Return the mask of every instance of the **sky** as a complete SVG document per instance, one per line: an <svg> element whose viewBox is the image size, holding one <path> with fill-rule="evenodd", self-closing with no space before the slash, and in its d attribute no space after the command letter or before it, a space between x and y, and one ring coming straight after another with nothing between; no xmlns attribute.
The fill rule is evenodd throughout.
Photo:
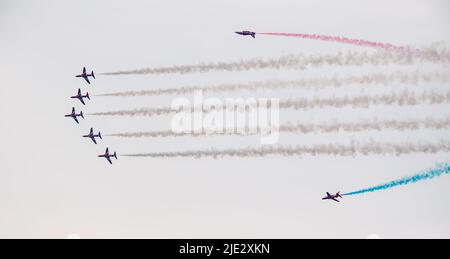
<svg viewBox="0 0 450 259"><path fill-rule="evenodd" d="M119 132L161 130L170 128L170 117L104 117L88 116L78 125L64 117L74 106L88 113L146 107L168 107L176 96L125 98L101 97L95 95L118 91L273 80L285 80L338 75L342 76L378 72L444 71L447 66L418 63L410 66L366 66L342 68L329 66L304 70L274 69L234 72L152 75L104 76L99 73L131 69L189 64L214 61L232 61L257 57L277 57L288 54L332 54L341 51L372 51L361 47L292 38L259 36L255 39L237 36L234 31L311 33L341 36L424 48L434 43L449 46L450 2L443 0L344 0L340 1L324 0L273 0L113 1L0 0L0 97L0 238L226 238L450 238L450 176L385 191L344 198L341 204L320 201L326 192L352 191L411 175L448 160L448 153L386 156L333 157L329 156L199 159L184 158L156 159L119 157L130 153L260 147L258 137L231 136L227 137L134 139L106 137L97 146L82 137L92 127L106 135ZM367 109L317 109L309 111L282 111L281 121L312 122L334 120L352 121L362 118L411 118L450 115L449 105L425 105L413 107L378 106ZM390 130L379 132L308 134L281 134L280 144L346 143L351 140L408 141L432 141L447 140L449 129L398 132ZM425 90L429 89L446 90L449 84L431 83L417 86L399 85L371 87L349 86L341 89L329 88L320 91L292 90L217 94L213 97L286 97L350 96L362 93L383 93L406 89ZM85 108L69 98L80 88L91 93L92 99ZM90 87L76 76L84 65L99 75ZM107 148L118 152L119 158L112 166L96 156Z"/></svg>

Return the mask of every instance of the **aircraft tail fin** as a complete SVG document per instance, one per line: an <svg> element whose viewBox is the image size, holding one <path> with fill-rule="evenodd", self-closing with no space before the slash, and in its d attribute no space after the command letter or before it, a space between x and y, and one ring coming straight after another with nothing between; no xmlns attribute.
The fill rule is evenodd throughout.
<svg viewBox="0 0 450 259"><path fill-rule="evenodd" d="M253 33L250 35L254 38L256 38L256 34L254 33Z"/></svg>
<svg viewBox="0 0 450 259"><path fill-rule="evenodd" d="M102 138L102 136L100 130L98 134L98 135L101 140Z"/></svg>
<svg viewBox="0 0 450 259"><path fill-rule="evenodd" d="M117 159L117 153L115 151L114 153L113 157L114 156L117 161L118 157Z"/></svg>
<svg viewBox="0 0 450 259"><path fill-rule="evenodd" d="M82 111L81 110L80 115L84 120L84 115Z"/></svg>
<svg viewBox="0 0 450 259"><path fill-rule="evenodd" d="M93 72L92 70L91 75L94 79L96 79L95 76L94 71Z"/></svg>
<svg viewBox="0 0 450 259"><path fill-rule="evenodd" d="M89 93L87 91L86 96L86 97L89 101L90 99L91 101Z"/></svg>

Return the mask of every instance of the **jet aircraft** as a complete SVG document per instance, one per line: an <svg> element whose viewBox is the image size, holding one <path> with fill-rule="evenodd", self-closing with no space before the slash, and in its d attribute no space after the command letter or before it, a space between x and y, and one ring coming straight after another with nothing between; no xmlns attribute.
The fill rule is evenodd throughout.
<svg viewBox="0 0 450 259"><path fill-rule="evenodd" d="M106 158L109 163L112 164L113 164L111 158L113 158L114 157L117 161L117 155L115 151L112 155L109 152L109 148L107 148L105 152L105 154L101 155L100 155L97 157Z"/></svg>
<svg viewBox="0 0 450 259"><path fill-rule="evenodd" d="M340 194L340 192L339 192L334 195L331 194L327 192L327 196L321 199L324 200L332 200L337 202L341 202L337 199L339 198L343 198Z"/></svg>
<svg viewBox="0 0 450 259"><path fill-rule="evenodd" d="M93 77L91 78L95 79L95 75L93 70L90 74L87 74L86 67L84 67L83 70L82 74L78 75L75 76L79 78L83 78L88 82L86 83L91 84L90 79L89 81L89 77Z"/></svg>
<svg viewBox="0 0 450 259"><path fill-rule="evenodd" d="M244 36L253 36L251 37L256 38L256 34L255 32L247 31L239 31L234 33Z"/></svg>
<svg viewBox="0 0 450 259"><path fill-rule="evenodd" d="M85 99L86 97L89 101L90 99L90 97L88 92L87 91L86 95L82 95L81 90L82 89L78 89L78 94L75 96L71 96L72 99L76 99L80 100L80 101L84 106L85 104L84 98Z"/></svg>
<svg viewBox="0 0 450 259"><path fill-rule="evenodd" d="M83 138L90 138L96 145L97 143L96 138L102 139L101 132L97 133L99 134L94 134L93 127L92 129L91 127L90 132L88 135L84 135Z"/></svg>
<svg viewBox="0 0 450 259"><path fill-rule="evenodd" d="M74 107L72 110L72 113L64 116L66 117L70 117L74 119L77 124L79 124L78 116L79 117L80 117L84 119L84 116L82 111L78 114L77 115Z"/></svg>

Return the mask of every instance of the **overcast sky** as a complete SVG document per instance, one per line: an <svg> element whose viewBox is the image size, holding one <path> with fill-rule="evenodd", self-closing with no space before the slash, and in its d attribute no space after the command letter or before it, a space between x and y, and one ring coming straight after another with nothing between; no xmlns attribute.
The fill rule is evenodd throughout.
<svg viewBox="0 0 450 259"><path fill-rule="evenodd" d="M204 85L268 80L298 79L310 77L356 75L373 72L388 73L395 71L441 71L449 67L424 64L401 66L337 68L331 67L303 70L258 70L235 73L216 72L181 75L98 76L90 87L76 77L84 65L98 73L139 68L188 64L210 61L231 61L256 57L277 57L289 53L330 54L345 50L372 51L366 48L300 39L259 36L255 39L237 36L233 31L246 29L262 32L318 33L422 47L436 42L449 46L450 3L445 0L338 0L272 0L114 1L0 0L0 144L0 238L64 238L71 235L86 238L362 238L375 235L385 238L450 238L450 176L386 191L345 198L341 204L320 201L325 192L352 191L410 175L448 160L448 154L352 157L285 157L205 159L157 159L120 157L113 166L96 157L108 147L119 154L218 148L260 147L258 137L169 138L151 139L122 139L107 137L97 145L80 137L93 127L105 135L120 132L170 129L170 117L87 117L78 125L63 116L74 106L86 113L135 108L169 106L175 96L129 98L98 97L94 95L113 91L151 89L199 84ZM282 112L280 120L310 122L336 120L352 121L364 118L409 118L450 115L449 105L425 105L406 108L379 106L368 109L337 109ZM283 133L279 144L347 143L352 140L409 141L429 141L448 140L450 130L399 132L394 131L303 135ZM448 84L427 84L418 86L398 85L362 88L357 86L317 91L282 91L221 94L216 97L289 97L338 96L389 92L406 89L448 89ZM92 99L85 108L69 98L78 88L91 93Z"/></svg>

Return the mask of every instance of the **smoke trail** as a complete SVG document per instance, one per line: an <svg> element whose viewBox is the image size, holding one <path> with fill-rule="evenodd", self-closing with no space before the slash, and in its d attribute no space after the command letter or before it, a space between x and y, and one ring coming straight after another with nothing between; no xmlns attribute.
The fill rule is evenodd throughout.
<svg viewBox="0 0 450 259"><path fill-rule="evenodd" d="M372 96L368 95L364 95L353 97L321 98L316 98L312 100L309 100L305 98L301 99L293 99L281 102L280 103L280 108L303 110L328 107L339 108L349 107L358 108L367 108L372 105L388 105L409 106L413 106L426 103L431 104L435 104L450 103L450 92L444 93L445 94L434 92L425 92L421 94L416 94L407 90L400 93L385 94Z"/></svg>
<svg viewBox="0 0 450 259"><path fill-rule="evenodd" d="M367 108L373 105L386 105L413 106L423 104L437 104L450 103L450 92L444 93L439 93L431 91L418 94L417 94L407 90L399 93L376 95L362 95L354 97L342 97L322 98L306 99L308 98L290 99L279 102L279 108L286 109L305 110L330 107L335 108L353 107L354 108ZM96 116L156 116L173 114L182 111L169 108L150 109L144 108L145 109L127 110L95 113L89 114ZM189 111L194 112L202 109L201 107L191 107ZM215 107L215 109L227 109L226 105L219 107ZM210 110L203 109L204 112L209 112Z"/></svg>
<svg viewBox="0 0 450 259"><path fill-rule="evenodd" d="M210 157L214 159L228 157L239 157L243 158L258 157L265 157L270 155L291 156L299 156L297 157L326 155L331 156L358 156L381 155L393 155L397 156L418 153L427 153L450 152L450 141L439 141L439 143L403 143L399 144L387 143L381 143L370 141L365 144L353 143L349 145L339 144L326 144L310 146L289 146L269 147L257 149L253 148L239 149L216 150L214 149L201 151L197 150L181 152L164 152L133 154L122 155L128 157L168 158L177 158L181 157L196 158L206 158Z"/></svg>
<svg viewBox="0 0 450 259"><path fill-rule="evenodd" d="M203 63L188 65L148 68L104 73L101 75L130 75L161 74L177 74L200 73L205 73L215 71L234 72L261 69L298 69L303 70L312 67L335 66L354 66L369 65L378 66L390 64L394 64L407 65L419 61L436 62L436 59L429 57L450 55L446 50L437 50L434 46L423 50L427 55L418 56L407 53L379 51L374 53L360 52L339 52L335 54L316 55L294 54L284 56L277 58L256 58L232 62L217 62Z"/></svg>
<svg viewBox="0 0 450 259"><path fill-rule="evenodd" d="M277 80L257 82L253 82L242 84L227 84L208 86L194 86L171 88L163 88L154 90L130 91L102 94L97 96L118 97L151 96L168 95L172 94L177 95L184 95L193 93L199 90L212 93L223 92L240 91L244 90L249 91L266 90L289 89L320 89L329 86L338 88L347 85L388 85L393 83L410 84L416 85L423 82L428 83L432 82L447 83L450 79L450 72L420 73L419 72L409 73L395 72L390 74L378 73L360 76L338 77L324 77L285 81Z"/></svg>
<svg viewBox="0 0 450 259"><path fill-rule="evenodd" d="M392 51L410 51L409 47L403 46L396 46L389 43L376 42L364 40L356 39L352 39L344 37L313 34L309 34L287 33L258 33L256 34L263 35L278 36L293 37L316 40L335 42L354 45L365 47L370 47L387 50Z"/></svg>
<svg viewBox="0 0 450 259"><path fill-rule="evenodd" d="M342 194L345 196L355 195L373 192L378 191L385 190L396 187L409 184L414 183L425 180L429 180L442 175L450 173L450 165L446 163L439 165L433 169L426 170L418 174L413 176L407 177L397 180L384 184L353 192Z"/></svg>
<svg viewBox="0 0 450 259"><path fill-rule="evenodd" d="M102 112L89 114L89 115L96 116L128 116L132 117L137 116L146 116L150 117L157 116L168 115L172 114L177 113L177 111L170 108L150 109L152 108L142 108L144 109L128 110L116 111Z"/></svg>
<svg viewBox="0 0 450 259"><path fill-rule="evenodd" d="M345 44L349 44L364 47L368 47L401 53L405 53L413 55L422 58L443 62L444 61L448 62L450 59L449 55L442 55L421 49L414 49L409 46L398 46L388 43L376 42L365 40L357 39L353 39L345 37L324 35L312 34L283 33L256 33L262 35L280 36L289 37L295 37L299 38L316 40L332 42L336 42Z"/></svg>
<svg viewBox="0 0 450 259"><path fill-rule="evenodd" d="M373 131L390 130L388 129L402 131L406 130L433 129L446 129L450 128L450 117L443 119L433 119L429 118L424 120L405 120L401 121L395 120L379 120L375 119L370 121L364 121L352 123L343 123L339 122L329 123L316 123L318 124L309 123L305 124L301 123L290 123L280 126L279 131L281 132L307 134L314 133L328 133L344 131L345 132L357 132L375 130ZM171 131L140 132L128 133L120 133L107 135L112 137L133 138L137 138L180 137L197 137L218 136L241 135L249 136L250 135L263 135L264 133L260 129L253 131L250 130L246 131L239 130L234 132L198 133L179 133Z"/></svg>

